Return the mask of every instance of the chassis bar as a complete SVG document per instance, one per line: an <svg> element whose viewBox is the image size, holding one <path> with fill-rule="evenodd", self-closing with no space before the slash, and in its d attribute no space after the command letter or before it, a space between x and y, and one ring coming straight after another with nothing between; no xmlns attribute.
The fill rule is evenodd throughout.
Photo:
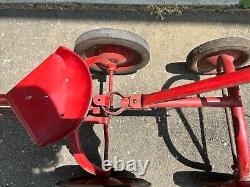
<svg viewBox="0 0 250 187"><path fill-rule="evenodd" d="M176 108L195 107L231 107L236 106L234 107L241 106L242 106L241 102L237 100L236 100L232 97L193 97L191 98L186 98L169 101L148 105L146 106L149 108Z"/></svg>
<svg viewBox="0 0 250 187"><path fill-rule="evenodd" d="M210 78L196 82L180 86L179 86L165 90L148 94L143 94L142 97L142 106L146 107L153 104L168 101L177 99L182 98L188 96L194 95L211 91L218 90L225 88L237 86L243 84L249 83L250 81L250 66L247 66L247 68L241 69L234 72L223 74L216 77Z"/></svg>
<svg viewBox="0 0 250 187"><path fill-rule="evenodd" d="M241 106L237 106L231 107L231 111L234 130L235 137L235 141L237 152L237 156L238 160L236 164L237 164L238 176L239 181L248 181L249 179L249 161L250 163L249 156L248 134L248 126L245 117L242 105ZM223 68L226 74L227 73L235 72L235 67L233 63L233 57L226 55L221 55L219 61L223 64ZM233 87L227 88L229 96L233 98L236 102L237 101L241 102L239 86L235 86Z"/></svg>

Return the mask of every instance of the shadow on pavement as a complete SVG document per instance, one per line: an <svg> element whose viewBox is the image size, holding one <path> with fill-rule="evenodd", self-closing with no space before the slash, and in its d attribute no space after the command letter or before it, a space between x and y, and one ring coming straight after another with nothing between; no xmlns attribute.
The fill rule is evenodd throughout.
<svg viewBox="0 0 250 187"><path fill-rule="evenodd" d="M50 187L54 186L57 181L67 177L90 176L77 165L73 165L63 166L56 168L58 163L62 161L64 155L61 151L66 149L67 142L64 140L57 144L44 148L40 148L35 145L11 109L6 108L0 110L0 149L1 168L0 169L0 186L46 186ZM90 160L97 164L100 164L101 159L98 153L98 148L100 141L93 131L93 125L84 125L80 132L82 141L86 143L84 147L87 155Z"/></svg>
<svg viewBox="0 0 250 187"><path fill-rule="evenodd" d="M156 118L157 124L158 124L159 136L162 137L167 147L170 152L178 161L187 166L193 168L206 171L211 171L212 169L207 153L206 142L204 128L203 116L202 112L202 108L197 108L200 126L201 140L202 143L200 145L199 141L191 127L181 108L175 108L176 111L191 139L202 159L204 163L193 161L186 158L177 150L174 144L171 139L169 132L169 125L167 119L167 110L162 108L159 114ZM185 63L174 63L166 65L166 71L177 74L180 73L180 74L173 77L166 81L162 88L164 90L169 88L177 81L182 80L186 80L197 81L201 78L197 75L192 73L188 73L185 69Z"/></svg>
<svg viewBox="0 0 250 187"><path fill-rule="evenodd" d="M181 171L173 174L173 179L176 185L183 187L196 187L201 186L204 184L218 182L224 182L229 180L233 180L232 175L228 174L218 173L212 172L194 171Z"/></svg>
<svg viewBox="0 0 250 187"><path fill-rule="evenodd" d="M185 62L174 62L176 63L171 63L166 65L166 67L165 67L167 72L174 74L183 75L183 74L185 75L186 74L185 78L191 75L191 77L198 77L193 74L189 74L192 73L188 70L187 65L187 63ZM173 80L171 84L175 83L174 82Z"/></svg>
<svg viewBox="0 0 250 187"><path fill-rule="evenodd" d="M162 137L167 147L170 152L178 161L187 166L191 168L202 170L208 172L210 172L212 169L207 153L207 149L204 128L203 113L201 108L197 108L198 115L200 127L201 139L201 144L195 134L181 108L177 108L175 109L155 109L147 111L125 111L119 116L151 116L155 117L158 125L158 133L160 137ZM198 162L190 160L183 156L175 146L170 136L169 131L168 117L170 117L168 114L168 110L175 110L179 116L184 127L188 133L191 139L202 159L203 163ZM166 81L162 88L162 90L170 88L176 81L183 80L187 80L196 81L201 80L199 76L195 74L187 72L185 66L184 62L182 63L177 63L169 64L165 67L167 71L178 75L175 76ZM178 73L182 73L181 75Z"/></svg>

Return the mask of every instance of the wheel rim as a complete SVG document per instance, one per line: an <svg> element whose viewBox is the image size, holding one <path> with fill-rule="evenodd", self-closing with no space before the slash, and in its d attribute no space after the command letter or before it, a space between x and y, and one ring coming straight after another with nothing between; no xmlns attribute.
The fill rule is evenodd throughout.
<svg viewBox="0 0 250 187"><path fill-rule="evenodd" d="M122 46L110 44L106 44L108 45L99 45L89 48L85 51L83 53L86 58L93 56L100 56L103 54L108 53L112 53L120 55L123 57L124 57L125 61L120 62L117 58L114 57L114 59L110 59L108 60L113 60L117 63L117 67L116 72L127 72L129 69L129 72L136 71L137 69L138 62L142 61L142 58L137 52L130 48ZM106 71L106 67L102 67L104 66L97 64L99 65L94 65L90 68L96 71Z"/></svg>
<svg viewBox="0 0 250 187"><path fill-rule="evenodd" d="M206 73L212 73L216 71L218 61L217 63L217 61L218 57L222 54L226 54L234 57L234 63L235 67L239 67L245 64L247 59L248 59L248 55L242 51L234 50L225 50L223 51L218 52L211 54L210 54L204 57L197 61L197 69L199 72Z"/></svg>

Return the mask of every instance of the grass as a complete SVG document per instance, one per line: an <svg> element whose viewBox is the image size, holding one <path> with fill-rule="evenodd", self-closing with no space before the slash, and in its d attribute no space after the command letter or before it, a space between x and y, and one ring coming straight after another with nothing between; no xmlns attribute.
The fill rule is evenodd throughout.
<svg viewBox="0 0 250 187"><path fill-rule="evenodd" d="M178 15L182 15L182 10L185 8L182 6L183 7L179 6L173 6L157 5L149 5L146 10L150 12L152 15L156 15L158 17L162 20L165 20L167 15L172 14Z"/></svg>
<svg viewBox="0 0 250 187"><path fill-rule="evenodd" d="M250 8L250 0L240 0L240 6L243 8Z"/></svg>

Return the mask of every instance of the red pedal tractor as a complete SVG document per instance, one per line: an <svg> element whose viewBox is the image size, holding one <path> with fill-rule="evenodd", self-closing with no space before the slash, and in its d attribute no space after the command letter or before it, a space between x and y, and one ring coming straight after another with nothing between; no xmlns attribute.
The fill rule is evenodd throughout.
<svg viewBox="0 0 250 187"><path fill-rule="evenodd" d="M250 67L239 68L249 60L250 50L250 41L240 38L224 38L204 43L190 52L187 58L187 67L192 71L203 74L216 74L215 77L168 89L147 94L133 94L129 96L124 96L119 92L113 90L113 75L118 74L129 74L134 73L146 65L150 59L149 47L146 41L138 35L126 31L113 29L98 29L84 33L76 40L74 52L64 47L60 47L42 63L6 94L1 95L1 106L11 106L15 113L38 146L47 146L65 138L70 140L72 154L80 166L86 171L92 173L94 177L69 179L58 182L56 186L61 187L82 187L117 186L147 187L151 184L143 179L113 178L111 170L107 171L91 163L86 156L80 142L79 131L80 126L92 123L103 125L105 141L104 160L108 160L109 136L108 126L112 116L121 114L124 110L148 110L156 108L206 107L221 107L226 108L227 119L231 109L233 124L228 123L229 127L230 140L234 161L233 165L235 179L224 183L211 184L208 186L249 186L249 160L248 129L240 96L239 85L250 83ZM93 95L92 77L89 68L94 72L108 74L108 89L107 94ZM223 97L192 97L198 94L212 91L223 90ZM114 107L114 96L120 96L120 107Z"/></svg>

